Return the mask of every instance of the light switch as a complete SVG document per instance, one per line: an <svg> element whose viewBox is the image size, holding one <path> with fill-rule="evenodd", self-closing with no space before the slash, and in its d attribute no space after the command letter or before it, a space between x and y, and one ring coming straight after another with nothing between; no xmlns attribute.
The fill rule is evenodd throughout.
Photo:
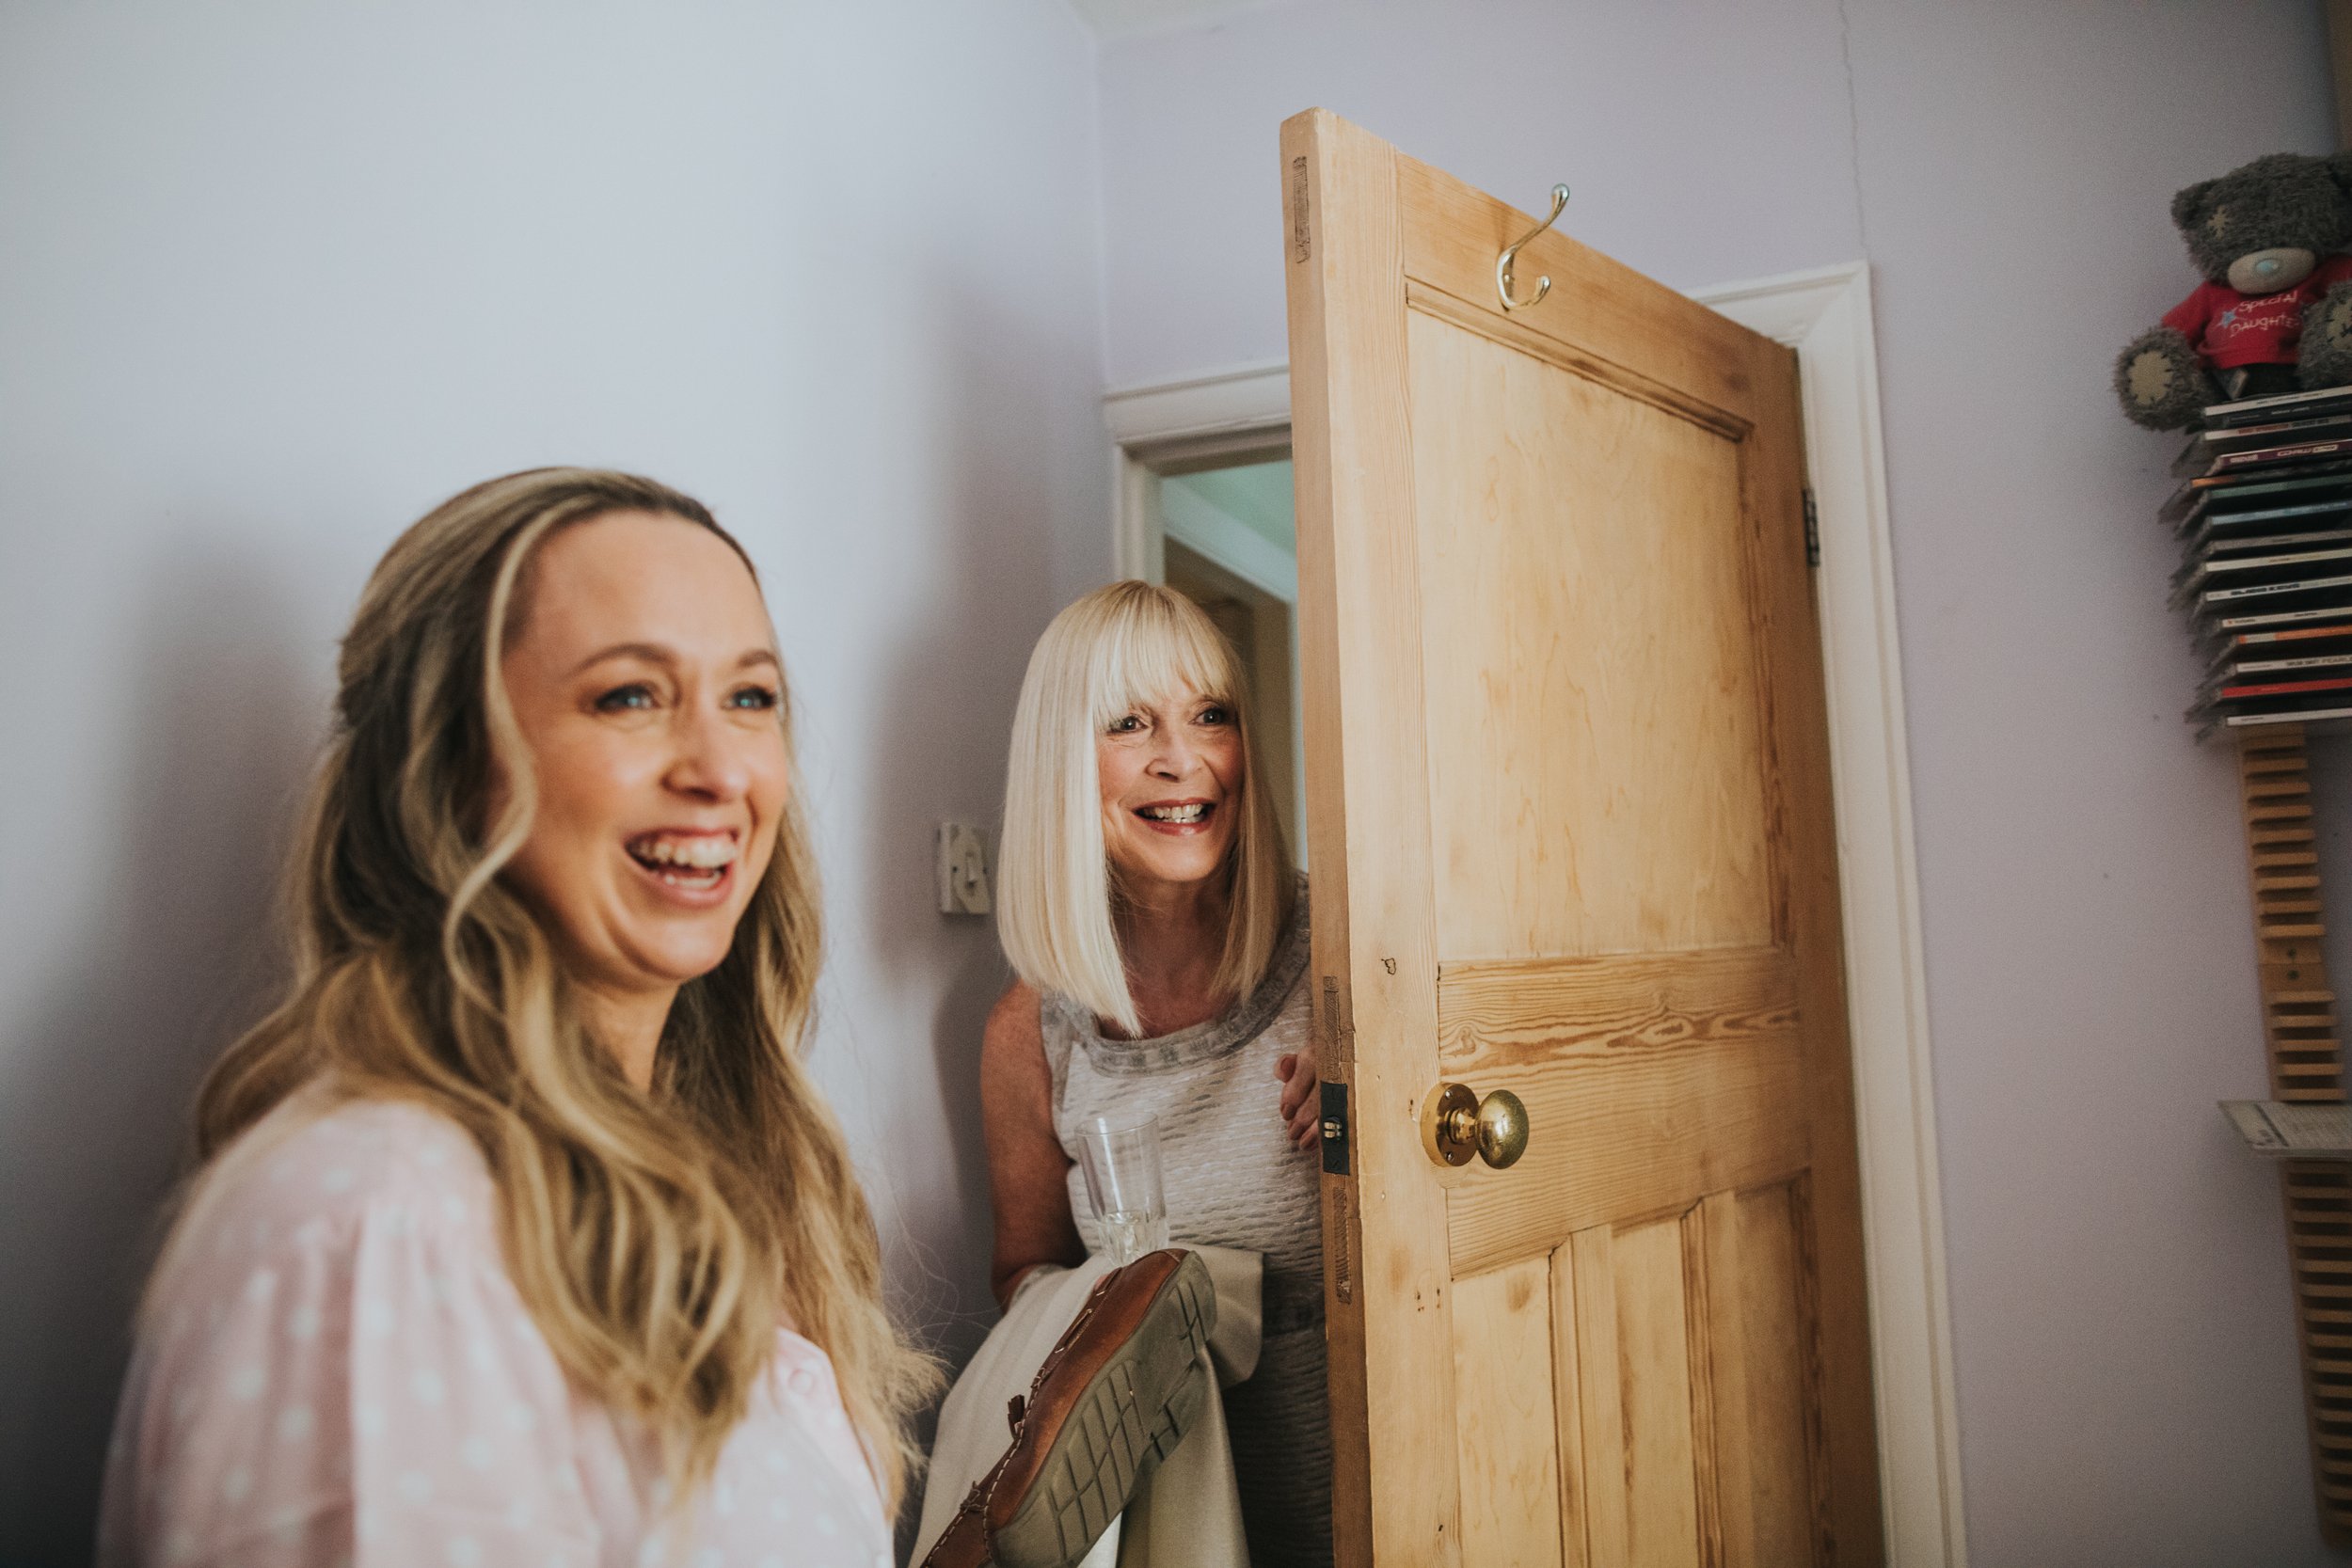
<svg viewBox="0 0 2352 1568"><path fill-rule="evenodd" d="M939 909L945 914L987 914L991 904L986 837L981 830L966 824L945 822L938 824L936 834L936 860Z"/></svg>

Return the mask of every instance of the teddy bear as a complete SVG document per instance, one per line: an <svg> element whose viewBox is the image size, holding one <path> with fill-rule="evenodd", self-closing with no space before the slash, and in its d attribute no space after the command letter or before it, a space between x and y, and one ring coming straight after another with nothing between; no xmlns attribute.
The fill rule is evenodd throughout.
<svg viewBox="0 0 2352 1568"><path fill-rule="evenodd" d="M2208 404L2352 383L2352 257L2339 250L2352 240L2352 151L2325 156L2272 153L2176 193L2170 212L2205 282L2121 353L2113 383L2128 418L2153 430L2192 426Z"/></svg>

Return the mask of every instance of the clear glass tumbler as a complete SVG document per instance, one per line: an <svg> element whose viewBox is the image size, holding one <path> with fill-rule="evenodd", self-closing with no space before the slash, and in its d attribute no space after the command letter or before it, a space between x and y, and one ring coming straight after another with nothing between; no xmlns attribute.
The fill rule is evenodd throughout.
<svg viewBox="0 0 2352 1568"><path fill-rule="evenodd" d="M1135 1122L1096 1116L1080 1128L1081 1161L1091 1208L1100 1232L1102 1248L1116 1264L1122 1265L1168 1245L1168 1227L1163 1189L1159 1132L1154 1117Z"/></svg>

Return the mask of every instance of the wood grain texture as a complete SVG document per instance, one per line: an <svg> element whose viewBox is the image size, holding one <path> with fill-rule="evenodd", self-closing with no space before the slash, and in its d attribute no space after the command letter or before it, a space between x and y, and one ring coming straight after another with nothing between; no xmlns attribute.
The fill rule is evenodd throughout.
<svg viewBox="0 0 2352 1568"><path fill-rule="evenodd" d="M2258 970L2272 1096L2282 1101L2335 1103L2346 1098L2334 994L2322 950L2325 924L2312 813L2307 741L2300 725L2286 725L2240 736L2238 757L2257 942ZM2352 1165L2332 1162L2288 1162L2280 1172L2306 1393L2307 1426L2321 1532L2334 1545L2352 1545L2352 1369L2344 1361L2352 1332Z"/></svg>
<svg viewBox="0 0 2352 1568"><path fill-rule="evenodd" d="M1354 1089L1353 1027L1346 1008L1350 942L1344 791L1331 783L1345 768L1340 723L1340 621L1333 532L1335 505L1343 479L1333 470L1333 400L1324 317L1325 284L1314 256L1330 248L1317 239L1327 160L1321 115L1310 112L1285 122L1280 133L1279 187L1293 238L1286 275L1294 458L1294 500L1300 595L1297 603L1306 811L1303 833L1313 866L1311 976L1316 986L1313 1022L1323 1080ZM1321 1180L1331 1435L1334 1449L1333 1515L1335 1562L1345 1568L1366 1568L1373 1560L1366 1344L1360 1281L1362 1239L1356 1177L1325 1173ZM1335 407L1352 419L1352 404L1343 396Z"/></svg>
<svg viewBox="0 0 2352 1568"><path fill-rule="evenodd" d="M1462 1273L1559 1243L1572 1231L1613 1218L1679 1211L1705 1195L1782 1180L1808 1165L1804 1048L1796 1015L1796 969L1787 953L1763 947L1440 967L1439 1030L1446 1073L1486 1089L1508 1088L1525 1100L1536 1136L1518 1167L1527 1177L1502 1183L1470 1166L1448 1188L1454 1267Z"/></svg>
<svg viewBox="0 0 2352 1568"><path fill-rule="evenodd" d="M1804 1182L1714 1194L1677 1214L1579 1231L1550 1257L1553 1383L1565 1562L1700 1565L1709 1568L1777 1568L1836 1560L1820 1489L1820 1396L1810 1310ZM1518 1274L1520 1264L1480 1278L1500 1281Z"/></svg>
<svg viewBox="0 0 2352 1568"><path fill-rule="evenodd" d="M1453 1267L1463 1273L1487 1270L1532 1250L1548 1250L1575 1230L1612 1219L1678 1211L1707 1194L1788 1180L1808 1166L1803 1042L1792 1034L1759 1045L1700 1044L1648 1054L1622 1071L1574 1074L1526 1069L1478 1074L1474 1080L1484 1091L1507 1087L1524 1100L1534 1134L1510 1183L1491 1180L1494 1173L1466 1167L1448 1186Z"/></svg>
<svg viewBox="0 0 2352 1568"><path fill-rule="evenodd" d="M1760 699L1742 531L1740 448L1689 420L1419 312L1408 323L1412 406L1446 409L1445 420L1416 421L1414 449L1435 859L1438 951L1441 961L1769 943L1772 933Z"/></svg>
<svg viewBox="0 0 2352 1568"><path fill-rule="evenodd" d="M1406 302L1414 309L1567 372L1577 380L1639 401L1736 443L1753 428L1745 419L1653 379L1634 368L1597 356L1571 342L1524 324L1522 319L1473 305L1438 288L1408 278Z"/></svg>
<svg viewBox="0 0 2352 1568"><path fill-rule="evenodd" d="M1751 1480L1746 1472L1752 1456L1745 1442L1742 1368L1736 1363L1739 1337L1726 1332L1726 1299L1737 1287L1737 1273L1716 1275L1719 1265L1738 1266L1738 1253L1716 1243L1724 1207L1737 1201L1732 1194L1714 1193L1679 1216L1686 1356L1690 1387L1690 1416L1696 1560L1707 1568L1721 1568L1725 1561L1727 1519L1746 1506Z"/></svg>
<svg viewBox="0 0 2352 1568"><path fill-rule="evenodd" d="M1785 1035L1797 1027L1797 968L1791 956L1774 947L1620 954L1598 958L1443 963L1439 970L1440 1054L1446 1069L1470 1073L1595 1053L1606 1055L1717 1041L1733 1043Z"/></svg>
<svg viewBox="0 0 2352 1568"><path fill-rule="evenodd" d="M1609 1227L1597 1226L1573 1235L1563 1251L1567 1267L1555 1266L1555 1282L1565 1284L1555 1317L1555 1343L1572 1335L1578 1407L1560 1411L1561 1429L1575 1426L1573 1441L1564 1435L1563 1451L1572 1446L1580 1451L1581 1506L1571 1512L1582 1519L1585 1561L1594 1568L1629 1562L1628 1431L1623 1404L1613 1234Z"/></svg>
<svg viewBox="0 0 2352 1568"><path fill-rule="evenodd" d="M1594 1558L1591 1543L1593 1525L1583 1424L1586 1399L1582 1379L1574 1239L1554 1250L1548 1260L1551 1323L1550 1365L1555 1425L1563 1568L1591 1568L1607 1560Z"/></svg>
<svg viewBox="0 0 2352 1568"><path fill-rule="evenodd" d="M1750 1192L1709 1196L1701 1210L1708 1260L1708 1323L1718 1411L1717 1470L1721 1481L1722 1560L1732 1568L1761 1568L1817 1560L1814 1480L1818 1471L1818 1361L1814 1354L1797 1183Z"/></svg>
<svg viewBox="0 0 2352 1568"><path fill-rule="evenodd" d="M1327 1071L1352 1088L1353 1176L1325 1178L1327 1336L1331 1353L1335 1556L1343 1568L1406 1562L1448 1568L1461 1561L1451 1296L1442 1189L1420 1148L1416 1107L1437 1072L1436 989L1429 880L1429 813L1405 355L1404 270L1394 150L1338 118L1315 109L1285 121L1281 137L1300 584L1300 625L1317 999L1333 1049ZM1354 1283L1344 1301L1332 1284L1337 1256Z"/></svg>
<svg viewBox="0 0 2352 1568"><path fill-rule="evenodd" d="M1455 1351L1457 1406L1464 1416L1459 1440L1462 1553L1466 1564L1504 1563L1543 1568L1563 1562L1557 1419L1553 1400L1550 1259L1539 1254L1487 1275L1456 1279L1452 1308Z"/></svg>
<svg viewBox="0 0 2352 1568"><path fill-rule="evenodd" d="M1541 306L1504 316L1494 293L1493 276L1497 254L1534 223L1528 215L1429 166L1404 157L1398 161L1406 267L1412 278L1493 318L1498 329L1543 333L1575 355L1625 368L1647 383L1670 388L1678 398L1740 420L1752 420L1755 389L1751 378L1755 335L1571 237L1577 210L1520 251L1517 267L1522 277L1549 276L1553 286Z"/></svg>
<svg viewBox="0 0 2352 1568"><path fill-rule="evenodd" d="M1617 1312L1619 1402L1626 1429L1627 1568L1688 1568L1700 1562L1698 1497L1683 1225L1679 1215L1619 1228L1613 1242L1613 1266Z"/></svg>
<svg viewBox="0 0 2352 1568"><path fill-rule="evenodd" d="M1825 1520L1816 1560L1855 1568L1874 1568L1885 1560L1871 1365L1851 1046L1848 1036L1840 889L1820 631L1803 529L1804 448L1795 358L1790 351L1757 337L1749 342L1746 381L1756 433L1741 446L1757 656L1772 673L1760 687L1775 870L1775 928L1795 958L1806 1066L1805 1101L1809 1137L1806 1278L1817 1341L1807 1351L1818 1359L1822 1463L1813 1477Z"/></svg>
<svg viewBox="0 0 2352 1568"><path fill-rule="evenodd" d="M1355 1173L1326 1180L1340 1561L1353 1564L1518 1560L1577 1562L1880 1561L1875 1458L1819 635L1804 558L1793 357L1555 232L1528 254L1555 282L1545 307L1504 319L1480 283L1522 216L1320 112L1286 124L1284 149L1318 1010L1328 1076L1354 1088ZM1534 1135L1510 1170L1441 1169L1420 1150L1417 1104L1443 1077L1522 1096Z"/></svg>

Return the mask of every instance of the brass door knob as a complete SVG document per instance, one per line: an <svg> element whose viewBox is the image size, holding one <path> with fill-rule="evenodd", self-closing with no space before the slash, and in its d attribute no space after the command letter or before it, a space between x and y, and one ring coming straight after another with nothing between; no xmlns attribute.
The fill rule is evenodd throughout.
<svg viewBox="0 0 2352 1568"><path fill-rule="evenodd" d="M1469 1086L1458 1084L1441 1084L1423 1104L1424 1146L1434 1161L1453 1167L1466 1164L1475 1154L1496 1170L1510 1166L1524 1153L1530 1132L1526 1108L1516 1093L1497 1089L1481 1100Z"/></svg>

